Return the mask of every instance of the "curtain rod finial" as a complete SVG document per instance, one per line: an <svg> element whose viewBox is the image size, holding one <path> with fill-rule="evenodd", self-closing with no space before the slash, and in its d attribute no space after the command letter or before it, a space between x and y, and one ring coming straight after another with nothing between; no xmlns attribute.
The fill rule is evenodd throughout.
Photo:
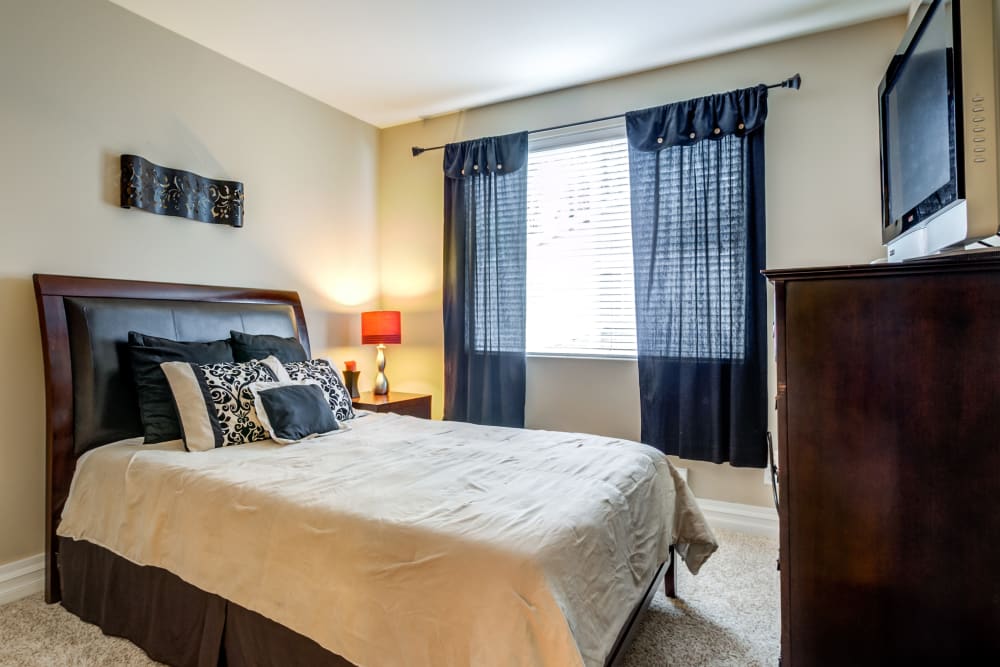
<svg viewBox="0 0 1000 667"><path fill-rule="evenodd" d="M418 156L423 153L426 149L419 147L415 146L411 147L412 156L414 157Z"/></svg>
<svg viewBox="0 0 1000 667"><path fill-rule="evenodd" d="M783 83L783 87L786 87L797 90L801 87L801 75L798 73L795 74Z"/></svg>

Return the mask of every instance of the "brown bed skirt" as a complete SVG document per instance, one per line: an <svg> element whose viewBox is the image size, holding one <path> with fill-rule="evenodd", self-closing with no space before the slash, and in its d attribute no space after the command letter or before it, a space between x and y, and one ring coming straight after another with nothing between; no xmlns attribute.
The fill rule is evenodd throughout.
<svg viewBox="0 0 1000 667"><path fill-rule="evenodd" d="M351 667L352 663L328 651L312 640L272 620L216 595L205 592L164 569L137 565L103 548L88 542L59 537L59 569L62 587L62 605L85 621L95 624L106 634L126 638L141 648L154 660L178 667L216 667L222 665L241 667L287 666L292 667Z"/></svg>
<svg viewBox="0 0 1000 667"><path fill-rule="evenodd" d="M141 648L154 660L176 667L354 667L353 663L325 649L314 641L274 621L214 594L203 591L162 568L137 565L95 544L60 537L58 555L63 607L85 621L97 625L106 634L126 638ZM674 597L674 553L671 547L671 558L657 569L618 637L605 665L614 666L620 664L661 581L666 581L667 595Z"/></svg>

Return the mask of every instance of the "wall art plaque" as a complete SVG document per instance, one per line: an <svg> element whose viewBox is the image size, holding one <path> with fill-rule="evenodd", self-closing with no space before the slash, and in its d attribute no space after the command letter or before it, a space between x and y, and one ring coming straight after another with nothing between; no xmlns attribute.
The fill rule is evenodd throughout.
<svg viewBox="0 0 1000 667"><path fill-rule="evenodd" d="M243 226L244 199L243 184L239 182L209 179L187 171L159 166L139 156L123 154L121 158L121 207L126 208L135 207L151 213L181 217L208 223L231 225L238 228Z"/></svg>

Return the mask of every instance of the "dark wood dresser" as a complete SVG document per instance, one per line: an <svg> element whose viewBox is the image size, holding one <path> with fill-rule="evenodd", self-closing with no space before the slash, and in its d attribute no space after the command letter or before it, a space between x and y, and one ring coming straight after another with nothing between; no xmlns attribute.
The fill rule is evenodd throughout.
<svg viewBox="0 0 1000 667"><path fill-rule="evenodd" d="M963 665L1000 660L1000 252L895 264L766 271L775 286L778 389L782 667L821 665Z"/></svg>

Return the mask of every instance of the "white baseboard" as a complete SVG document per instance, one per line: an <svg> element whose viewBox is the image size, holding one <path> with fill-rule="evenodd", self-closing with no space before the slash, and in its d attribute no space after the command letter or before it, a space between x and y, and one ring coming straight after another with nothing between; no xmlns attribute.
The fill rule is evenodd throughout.
<svg viewBox="0 0 1000 667"><path fill-rule="evenodd" d="M698 503L709 522L711 526L749 534L766 536L777 538L779 533L778 515L774 507L765 507L698 498Z"/></svg>
<svg viewBox="0 0 1000 667"><path fill-rule="evenodd" d="M5 564L0 566L0 605L11 602L44 590L45 557L43 553L31 557Z"/></svg>

